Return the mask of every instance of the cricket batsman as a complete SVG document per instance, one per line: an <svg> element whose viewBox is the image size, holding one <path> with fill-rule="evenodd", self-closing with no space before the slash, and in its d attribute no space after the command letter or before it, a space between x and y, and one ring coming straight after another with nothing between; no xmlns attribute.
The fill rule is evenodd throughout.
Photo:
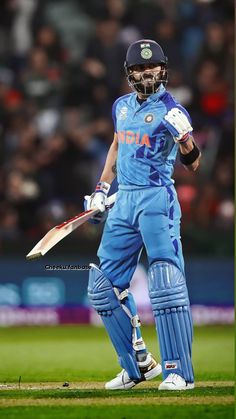
<svg viewBox="0 0 236 419"><path fill-rule="evenodd" d="M101 211L94 221L99 220L106 210L108 191L113 180L117 174L119 188L115 205L109 212L98 253L100 265L91 264L88 289L88 293L91 304L101 317L118 357L122 370L115 378L105 384L105 388L110 390L129 389L145 380L150 380L163 372L163 380L158 390L185 390L194 388L194 377L191 356L193 330L180 236L180 224L181 212L172 176L177 153L179 151L181 163L190 171L195 171L199 167L200 152L193 139L190 115L171 95L166 89L168 75L167 60L160 45L153 40L144 39L131 44L128 49L124 66L127 80L133 92L118 98L112 108L115 132L101 177L93 194L86 197L87 210L95 205ZM161 353L161 366L148 350L142 337L139 319L134 299L128 289L143 248L145 247L149 264L148 287Z"/></svg>

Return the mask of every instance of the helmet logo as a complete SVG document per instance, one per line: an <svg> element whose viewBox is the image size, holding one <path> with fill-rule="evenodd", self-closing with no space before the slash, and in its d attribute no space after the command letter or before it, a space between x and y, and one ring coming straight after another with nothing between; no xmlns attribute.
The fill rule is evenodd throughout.
<svg viewBox="0 0 236 419"><path fill-rule="evenodd" d="M144 47L149 48L150 48L150 43L143 43L139 46L141 46L141 48L146 48Z"/></svg>
<svg viewBox="0 0 236 419"><path fill-rule="evenodd" d="M141 50L141 57L144 59L150 59L152 57L152 53L151 49L147 48L145 48Z"/></svg>
<svg viewBox="0 0 236 419"><path fill-rule="evenodd" d="M146 123L151 123L152 122L154 118L153 114L148 114L144 117L146 118L144 119Z"/></svg>

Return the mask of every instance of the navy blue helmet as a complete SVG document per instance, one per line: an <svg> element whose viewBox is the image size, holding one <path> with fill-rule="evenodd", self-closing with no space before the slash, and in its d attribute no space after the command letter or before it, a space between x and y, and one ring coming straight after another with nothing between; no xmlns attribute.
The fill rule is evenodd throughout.
<svg viewBox="0 0 236 419"><path fill-rule="evenodd" d="M124 65L128 82L132 89L146 97L156 92L158 89L161 83L166 85L168 77L167 64L168 60L159 44L153 40L146 39L142 39L131 44L128 49L126 55L126 59Z"/></svg>

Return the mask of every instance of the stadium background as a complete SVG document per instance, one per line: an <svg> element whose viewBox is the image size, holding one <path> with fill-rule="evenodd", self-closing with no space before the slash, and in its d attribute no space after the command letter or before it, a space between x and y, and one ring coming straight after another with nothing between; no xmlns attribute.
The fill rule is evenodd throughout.
<svg viewBox="0 0 236 419"><path fill-rule="evenodd" d="M88 306L86 291L88 272L84 270L46 270L44 265L85 265L96 260L96 251L103 227L86 224L66 239L41 260L36 262L25 262L25 255L50 228L83 210L83 196L92 192L100 174L113 134L111 115L111 105L118 96L129 92L123 71L125 52L130 43L141 38L152 38L161 44L169 60L169 76L168 89L188 110L192 117L196 140L203 152L202 165L198 174L188 173L178 162L175 172L176 186L183 211L182 234L187 276L195 323L233 323L233 224L234 214L233 191L233 84L234 38L233 1L110 0L103 1L87 0L2 0L0 7L0 325L78 323L99 322ZM134 281L134 292L137 298L142 322L153 322L147 294L139 296L146 279L146 261L143 257Z"/></svg>

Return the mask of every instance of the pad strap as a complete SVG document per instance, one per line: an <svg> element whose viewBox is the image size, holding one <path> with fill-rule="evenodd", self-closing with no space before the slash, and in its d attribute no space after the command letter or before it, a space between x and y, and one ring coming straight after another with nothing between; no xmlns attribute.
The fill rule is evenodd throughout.
<svg viewBox="0 0 236 419"><path fill-rule="evenodd" d="M121 306L127 315L130 319L131 324L133 328L132 337L133 348L137 351L144 350L146 350L146 346L143 340L140 332L139 329L141 326L141 322L137 313L136 313L136 309L132 294L128 292L128 290L127 289L121 292L120 293L119 289L114 287L114 291L117 297L120 301L121 302ZM133 310L134 313L134 310L136 314L131 314Z"/></svg>

